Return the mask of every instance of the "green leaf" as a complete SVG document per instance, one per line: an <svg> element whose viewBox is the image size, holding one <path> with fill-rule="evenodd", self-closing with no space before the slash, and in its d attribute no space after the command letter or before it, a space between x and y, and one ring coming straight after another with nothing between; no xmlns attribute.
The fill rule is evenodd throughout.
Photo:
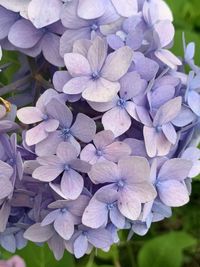
<svg viewBox="0 0 200 267"><path fill-rule="evenodd" d="M29 242L28 246L22 250L18 251L17 252L16 254L20 256L25 260L27 267L75 267L74 257L70 254L66 252L65 252L64 256L61 261L56 261L56 260L53 255L53 254L50 250L47 245L42 246L38 246L33 243ZM2 253L4 259L8 259L12 256L14 256L9 253L5 252Z"/></svg>
<svg viewBox="0 0 200 267"><path fill-rule="evenodd" d="M163 235L159 237L157 237L149 241L147 241L140 251L138 257L138 261L139 267L180 267L183 261L183 250L196 244L196 240L193 237L188 234L184 232L171 232L171 233Z"/></svg>

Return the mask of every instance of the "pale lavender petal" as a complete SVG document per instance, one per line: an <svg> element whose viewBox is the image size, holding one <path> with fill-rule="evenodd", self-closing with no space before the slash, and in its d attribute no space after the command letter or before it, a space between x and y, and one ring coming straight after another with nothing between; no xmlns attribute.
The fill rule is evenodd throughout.
<svg viewBox="0 0 200 267"><path fill-rule="evenodd" d="M121 158L128 156L131 154L131 150L129 146L123 142L114 142L106 147L103 151L104 151L105 155L104 154L105 159L115 162L118 162L120 159Z"/></svg>
<svg viewBox="0 0 200 267"><path fill-rule="evenodd" d="M83 1L79 1L78 10L78 16L82 18L87 20L91 19L95 19L102 16L104 13L106 8L105 5L105 1L100 0L96 0L94 3L92 0L81 0Z"/></svg>
<svg viewBox="0 0 200 267"><path fill-rule="evenodd" d="M125 178L128 182L129 184L133 184L135 185L137 183L147 182L149 177L150 171L150 167L148 162L146 158L129 156L130 157L123 158L119 160L118 165L120 172L120 176Z"/></svg>
<svg viewBox="0 0 200 267"><path fill-rule="evenodd" d="M115 182L120 176L117 166L117 165L111 162L100 162L93 165L91 170L89 174L90 179L96 184L103 183Z"/></svg>
<svg viewBox="0 0 200 267"><path fill-rule="evenodd" d="M177 138L177 134L174 127L171 123L166 123L168 124L165 124L162 126L162 130L165 136L168 140L168 141L174 145L176 144Z"/></svg>
<svg viewBox="0 0 200 267"><path fill-rule="evenodd" d="M72 124L73 116L71 111L66 105L62 103L57 99L54 99L50 100L46 107L46 109L49 115L55 119L59 121L60 125L61 126L65 128L70 128L71 124Z"/></svg>
<svg viewBox="0 0 200 267"><path fill-rule="evenodd" d="M102 77L111 81L117 81L125 75L129 68L131 64L133 57L133 52L131 48L127 47L123 47L110 54L109 55L106 60L104 67L103 65L102 73Z"/></svg>
<svg viewBox="0 0 200 267"><path fill-rule="evenodd" d="M32 0L29 5L28 8L28 16L36 28L42 28L55 22L59 20L60 18L60 12L62 7L62 3L60 1L56 0L51 0L50 2L47 0L43 0L42 2L39 0Z"/></svg>
<svg viewBox="0 0 200 267"><path fill-rule="evenodd" d="M45 226L50 224L53 223L60 213L60 212L59 210L55 210L51 212L42 220L41 225L41 226Z"/></svg>
<svg viewBox="0 0 200 267"><path fill-rule="evenodd" d="M82 221L82 223L88 227L95 229L99 228L106 225L108 220L108 213L107 204L99 201L94 198L90 201L89 205L86 208L83 214Z"/></svg>
<svg viewBox="0 0 200 267"><path fill-rule="evenodd" d="M167 139L163 133L164 132L158 132L156 135L157 152L157 156L165 156L169 153L171 148L171 144Z"/></svg>
<svg viewBox="0 0 200 267"><path fill-rule="evenodd" d="M88 61L85 57L80 54L74 53L68 53L64 55L64 58L65 64L71 76L72 75L74 77L85 76L89 76L91 73L91 69L90 65Z"/></svg>
<svg viewBox="0 0 200 267"><path fill-rule="evenodd" d="M66 142L63 142L58 145L56 153L58 157L63 164L68 163L73 160L77 158L78 154L76 148L72 145L71 144Z"/></svg>
<svg viewBox="0 0 200 267"><path fill-rule="evenodd" d="M90 77L85 76L85 77L82 76L80 77L73 78L65 84L63 88L63 92L70 95L76 95L81 93L89 87L91 83L90 80L91 80Z"/></svg>
<svg viewBox="0 0 200 267"><path fill-rule="evenodd" d="M114 6L119 14L124 17L130 17L137 14L138 10L138 5L137 0L128 0L125 2L123 2L119 0L111 0Z"/></svg>
<svg viewBox="0 0 200 267"><path fill-rule="evenodd" d="M43 119L44 114L37 108L35 107L24 107L17 111L17 116L20 121L25 124L31 124L42 121Z"/></svg>
<svg viewBox="0 0 200 267"><path fill-rule="evenodd" d="M110 130L114 133L115 137L117 137L121 135L127 131L130 128L131 124L131 119L126 110L121 108L122 107L116 107L112 109L104 114L102 118L102 123L104 127L105 130Z"/></svg>
<svg viewBox="0 0 200 267"><path fill-rule="evenodd" d="M107 102L111 101L115 98L117 94L120 89L120 84L117 82L112 82L103 78L99 78L99 79L95 81L91 80L90 81L87 85L87 89L85 86L85 89L82 95L83 98L89 101L94 102Z"/></svg>
<svg viewBox="0 0 200 267"><path fill-rule="evenodd" d="M85 161L88 162L93 165L93 164L97 162L99 157L98 156L96 152L97 152L95 147L93 146L95 145L89 144L83 148L80 155L80 158Z"/></svg>
<svg viewBox="0 0 200 267"><path fill-rule="evenodd" d="M53 236L54 232L52 227L48 225L49 226L46 226L42 227L40 223L35 223L37 224L34 224L27 229L24 234L24 238L33 242L45 242L47 241Z"/></svg>
<svg viewBox="0 0 200 267"><path fill-rule="evenodd" d="M10 216L11 209L11 205L8 202L4 202L1 207L0 212L0 232L4 232L5 231L9 216Z"/></svg>
<svg viewBox="0 0 200 267"><path fill-rule="evenodd" d="M192 167L192 162L188 160L184 159L180 159L176 158L178 159L172 159L165 162L163 166L162 166L158 175L158 179L161 180L175 180L182 181L186 179L187 178Z"/></svg>
<svg viewBox="0 0 200 267"><path fill-rule="evenodd" d="M122 214L125 217L131 220L137 220L141 212L141 204L138 198L134 196L134 195L132 192L128 191L121 193L119 200L118 201L118 206L119 210Z"/></svg>
<svg viewBox="0 0 200 267"><path fill-rule="evenodd" d="M84 183L83 178L80 174L75 171L71 169L69 171L65 171L62 177L61 182L61 189L66 198L71 199L77 199L78 197L81 193L82 192Z"/></svg>
<svg viewBox="0 0 200 267"><path fill-rule="evenodd" d="M176 57L171 51L164 49L160 49L155 52L156 57L161 61L172 69L176 69L178 65L179 66L183 64L182 63L179 58Z"/></svg>
<svg viewBox="0 0 200 267"><path fill-rule="evenodd" d="M94 121L94 120L87 116L81 113L80 112L77 116L75 123L72 126L70 130L73 135L80 140L86 143L90 142L93 138L95 136L96 130L96 125Z"/></svg>
<svg viewBox="0 0 200 267"><path fill-rule="evenodd" d="M44 140L35 145L35 151L38 156L44 156L56 154L56 150L58 146L63 140L60 131L54 131L56 132L49 133L48 137Z"/></svg>
<svg viewBox="0 0 200 267"><path fill-rule="evenodd" d="M149 128L151 127L144 126L143 130L145 145L147 152L148 156L153 157L155 157L157 152L157 144L155 136L156 134L156 130L153 128Z"/></svg>
<svg viewBox="0 0 200 267"><path fill-rule="evenodd" d="M107 146L108 145L112 144L115 138L113 133L111 132L113 131L106 130L108 131L104 130L106 131L102 131L96 134L93 140L94 144L95 144L96 148L103 148Z"/></svg>
<svg viewBox="0 0 200 267"><path fill-rule="evenodd" d="M50 182L54 180L62 173L63 169L62 165L55 166L51 165L47 165L45 166L41 166L36 169L32 174L33 178L44 182Z"/></svg>
<svg viewBox="0 0 200 267"><path fill-rule="evenodd" d="M176 117L179 113L181 109L182 99L181 97L177 97L169 101L165 104L159 108L157 112L153 122L154 126L159 126L167 123L171 121L176 118Z"/></svg>
<svg viewBox="0 0 200 267"><path fill-rule="evenodd" d="M99 72L101 69L107 56L107 44L105 40L101 38L97 37L93 42L89 49L87 56L89 62L92 70L94 72Z"/></svg>
<svg viewBox="0 0 200 267"><path fill-rule="evenodd" d="M111 222L118 228L121 229L123 229L125 225L125 218L119 211L117 207L115 207L110 210L110 214L109 214Z"/></svg>
<svg viewBox="0 0 200 267"><path fill-rule="evenodd" d="M69 240L73 234L74 232L73 216L68 212L64 212L66 213L60 213L60 214L56 219L54 222L54 227L57 233L65 240Z"/></svg>
<svg viewBox="0 0 200 267"><path fill-rule="evenodd" d="M172 207L179 207L184 205L188 203L189 199L189 196L187 188L184 184L178 181L174 180L166 180L168 181L163 181L157 186L159 195L160 198L165 205Z"/></svg>

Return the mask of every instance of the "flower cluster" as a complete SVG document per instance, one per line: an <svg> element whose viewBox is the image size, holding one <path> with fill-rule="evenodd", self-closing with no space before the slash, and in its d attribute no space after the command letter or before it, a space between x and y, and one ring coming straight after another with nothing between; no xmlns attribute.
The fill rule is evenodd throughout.
<svg viewBox="0 0 200 267"><path fill-rule="evenodd" d="M47 242L57 260L61 259L65 250L69 251L79 258L96 248L108 251L113 243L119 243L118 230L129 229L131 234L145 235L153 222L157 222L171 216L173 207L179 207L188 203L191 190L191 181L200 173L200 150L195 147L199 144L200 128L200 69L195 64L194 57L195 49L193 43L187 44L184 39L185 55L183 59L177 57L168 49L172 47L174 35L173 18L170 10L163 0L73 0L69 1L53 0L39 0L9 1L0 0L0 44L4 50L15 50L32 57L36 57L36 65L45 60L51 63L50 72L53 73L52 86L40 94L35 105L22 107L18 109L2 98L0 108L0 245L11 252L24 247L28 240L38 243ZM16 114L22 129L14 122ZM188 75L185 70L187 64L191 70ZM62 69L55 68L66 66Z"/></svg>

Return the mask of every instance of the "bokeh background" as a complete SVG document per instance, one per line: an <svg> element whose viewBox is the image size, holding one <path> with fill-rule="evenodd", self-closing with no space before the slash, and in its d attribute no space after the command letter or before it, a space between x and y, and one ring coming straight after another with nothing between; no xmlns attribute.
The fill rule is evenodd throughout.
<svg viewBox="0 0 200 267"><path fill-rule="evenodd" d="M47 246L39 247L31 244L25 249L16 253L24 258L28 267L119 267L200 267L200 176L193 181L193 189L190 203L182 208L174 209L172 217L162 222L156 223L152 226L148 234L144 237L133 236L132 240L127 243L127 233L120 233L121 239L121 243L113 247L109 253L104 253L100 251L95 251L89 256L77 261L67 252L61 262L56 262L52 254L49 250ZM174 46L172 50L178 56L183 56L183 52L182 33L185 32L186 39L187 43L193 41L196 43L196 63L200 64L200 0L166 0L173 12L176 31ZM15 63L9 68L4 76L5 80L9 81L16 68L18 68L17 56L13 54L8 53L5 59ZM9 258L11 255L0 248L0 258Z"/></svg>

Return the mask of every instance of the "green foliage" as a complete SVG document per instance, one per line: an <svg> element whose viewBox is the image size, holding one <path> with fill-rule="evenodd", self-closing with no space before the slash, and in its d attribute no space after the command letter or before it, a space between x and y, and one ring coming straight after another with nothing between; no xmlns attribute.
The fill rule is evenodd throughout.
<svg viewBox="0 0 200 267"><path fill-rule="evenodd" d="M56 261L52 253L49 249L47 245L42 246L38 246L33 243L29 242L28 246L24 249L22 251L18 251L17 254L22 257L25 261L27 265L27 267L75 267L75 263L74 258L73 256L66 252L62 260L60 261ZM4 251L3 253L2 251L2 255L4 259L10 258L12 256L11 254Z"/></svg>
<svg viewBox="0 0 200 267"><path fill-rule="evenodd" d="M183 261L183 250L187 248L196 244L196 240L191 236L188 234L184 232L172 232L158 237L156 237L149 241L147 241L140 251L138 257L138 261L139 267L150 267L148 266L155 267L180 267Z"/></svg>

